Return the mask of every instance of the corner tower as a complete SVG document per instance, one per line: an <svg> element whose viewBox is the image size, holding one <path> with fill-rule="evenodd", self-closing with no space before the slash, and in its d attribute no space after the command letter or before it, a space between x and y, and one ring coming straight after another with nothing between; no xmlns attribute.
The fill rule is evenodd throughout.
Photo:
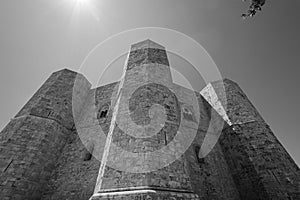
<svg viewBox="0 0 300 200"><path fill-rule="evenodd" d="M74 126L72 110L72 95L74 82L78 73L65 69L53 73L17 114L0 133L0 199L10 199L17 200L21 199L28 200L42 199L41 198L58 160L65 145L74 133ZM85 84L81 91L88 91L90 86L88 82L81 74L80 76Z"/></svg>
<svg viewBox="0 0 300 200"><path fill-rule="evenodd" d="M165 167L160 167L165 160L161 153L158 155L154 153L167 146L173 139L179 127L181 118L180 103L174 92L169 88L174 88L170 69L166 51L164 47L150 40L146 40L132 45L125 68L125 74L119 85L119 90L116 101L113 105L114 109L112 116L112 120L105 147L94 195L90 198L94 200L115 198L138 199L197 199L197 195L193 192L186 165L185 158L181 157Z"/></svg>

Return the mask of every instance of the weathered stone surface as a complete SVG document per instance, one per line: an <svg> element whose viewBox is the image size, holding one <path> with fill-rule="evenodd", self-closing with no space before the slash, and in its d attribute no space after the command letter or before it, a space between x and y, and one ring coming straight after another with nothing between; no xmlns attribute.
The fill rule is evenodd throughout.
<svg viewBox="0 0 300 200"><path fill-rule="evenodd" d="M198 195L200 199L205 199L209 200L213 199L217 200L221 199L232 200L236 200L240 199L238 191L232 178L227 165L224 155L218 142L218 140L212 141L205 139L211 135L215 136L216 133L211 132L210 126L211 116L216 114L216 112L206 100L201 95L197 94L196 95L198 102L200 115L199 118L200 118L197 130L197 134L193 141L193 142L184 155L186 159L190 180L192 184L193 191ZM211 151L203 158L197 156L201 151L203 147L207 148ZM181 86L177 86L184 91L185 97L188 92L186 88L182 88ZM208 144L203 144L206 142Z"/></svg>
<svg viewBox="0 0 300 200"><path fill-rule="evenodd" d="M258 112L237 84L227 79L211 83L198 93L173 83L168 60L165 48L149 39L132 45L125 76L123 80L93 89L87 80L81 75L66 69L53 73L20 111L0 133L0 199L23 199L27 200L36 199L52 200L71 199L81 200L88 199L141 199L166 199L181 200L188 199L219 200L300 199L300 191L299 168L282 146ZM167 165L151 171L157 164L167 162L167 151L176 159ZM186 150L180 152L184 147L183 143L190 140ZM156 156L150 153L161 150L165 150ZM144 155L144 160L136 159L139 155ZM143 173L134 173L141 169ZM119 166L126 170L119 170ZM103 156L106 151L107 157Z"/></svg>
<svg viewBox="0 0 300 200"><path fill-rule="evenodd" d="M92 157L90 160L84 160L81 155L87 150L75 131L63 150L59 159L55 164L55 168L51 175L51 179L48 181L46 189L43 191L43 195L42 199L45 200L74 199L79 200L86 200L92 196L100 164L98 160Z"/></svg>
<svg viewBox="0 0 300 200"><path fill-rule="evenodd" d="M158 64L169 65L169 60L168 62L167 54L164 47L150 40L146 40L133 45L132 45L127 64L127 70L129 70L135 67L135 66L139 66L143 64L156 63Z"/></svg>
<svg viewBox="0 0 300 200"><path fill-rule="evenodd" d="M91 198L91 200L133 200L131 199L140 200L192 200L197 200L199 196L188 191L180 190L171 190L166 188L146 187L140 187L135 190L131 188L129 188L125 191L120 190L118 191L111 191L94 194Z"/></svg>
<svg viewBox="0 0 300 200"><path fill-rule="evenodd" d="M65 69L54 73L47 80L15 117L9 123L0 134L0 159L3 164L0 179L0 199L40 199L43 192L46 188L47 183L50 178L56 163L61 154L62 150L67 142L73 134L74 125L72 111L72 103L73 85L77 77L87 89L89 84L83 76L69 70ZM79 108L82 105L78 104Z"/></svg>
<svg viewBox="0 0 300 200"><path fill-rule="evenodd" d="M132 63L135 67L127 69L124 79L119 86L122 90L117 112L111 114L116 116L116 121L111 132L111 146L104 150L108 155L103 164L105 166L99 174L104 174L97 179L101 179L101 185L96 185L96 192L102 192L108 189L119 189L151 186L155 187L182 190L186 190L192 193L192 189L189 176L185 167L186 163L185 158L179 157L175 161L164 167L156 167L156 159L160 162L164 162L162 155L155 157L155 154L149 154L163 148L173 141L181 121L181 112L180 103L172 90L173 85L165 49L149 49L148 41L134 45L129 57L128 68ZM125 171L119 170L119 168L125 169ZM113 148L115 145L120 148Z"/></svg>
<svg viewBox="0 0 300 200"><path fill-rule="evenodd" d="M97 155L97 149L101 148L97 142L97 129L93 129L92 127L101 126L103 131L107 134L107 127L110 123L111 117L110 103L112 98L112 94L115 87L118 83L114 83L93 89L87 94L86 100L81 112L82 118L82 124L79 124L75 127L83 132L80 133L75 131L64 148L60 157L52 173L51 178L48 182L46 191L45 189L42 199L49 200L67 199L86 200L92 196L94 189L100 165L101 162L91 155ZM100 119L97 112L102 110L104 106L108 106L108 113L106 117ZM84 126L90 132L85 132L81 130L80 125ZM92 156L90 159L85 159L84 155ZM95 130L94 132L90 130Z"/></svg>
<svg viewBox="0 0 300 200"><path fill-rule="evenodd" d="M300 179L299 177L300 171L298 167L286 151L273 134L269 127L264 123L256 122L243 123L245 124L234 125L224 130L223 134L220 140L221 147L226 159L230 172L242 199L299 199L300 195Z"/></svg>
<svg viewBox="0 0 300 200"><path fill-rule="evenodd" d="M29 115L13 119L1 133L0 142L0 161L7 164L2 169L0 179L0 199L39 199L42 192L45 188L47 181L50 177L56 161L60 155L63 147L72 133L68 130L53 120Z"/></svg>
<svg viewBox="0 0 300 200"><path fill-rule="evenodd" d="M229 80L224 80L224 84L227 97L227 107L226 111L232 125L224 129L220 141L221 147L233 179L239 192L241 199L300 199L300 172L298 167L274 135L266 123L236 83ZM215 83L216 89L219 83Z"/></svg>
<svg viewBox="0 0 300 200"><path fill-rule="evenodd" d="M44 118L52 119L69 129L73 128L74 124L73 120L72 105L73 86L76 79L78 75L77 73L66 69L59 71L52 74L41 87L15 117L19 117L25 115L32 115Z"/></svg>

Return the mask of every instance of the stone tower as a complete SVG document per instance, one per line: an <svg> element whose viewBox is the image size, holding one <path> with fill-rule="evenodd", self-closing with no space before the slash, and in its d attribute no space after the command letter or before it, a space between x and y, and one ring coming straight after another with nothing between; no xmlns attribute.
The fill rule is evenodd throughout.
<svg viewBox="0 0 300 200"><path fill-rule="evenodd" d="M109 199L190 199L221 200L300 199L300 186L299 169L288 153L276 138L269 127L237 84L227 79L209 84L199 93L173 83L167 54L164 47L150 40L146 40L132 45L124 71L124 75L120 81L92 89L90 84L82 75L66 69L53 73L33 96L0 133L0 199L6 200L13 199L41 199L45 200L64 199L92 200ZM204 157L199 157L203 144L209 136L214 137L216 133L209 127L214 115L217 119L224 123L220 137L209 153ZM106 138L97 142L100 126ZM223 106L224 95L220 90L221 86L225 88L227 107ZM96 155L98 150L103 153L100 163L92 154ZM74 111L80 118L80 123L75 123ZM192 138L186 149L182 143ZM80 85L74 91L75 84ZM74 98L74 92L79 94Z"/></svg>
<svg viewBox="0 0 300 200"><path fill-rule="evenodd" d="M193 192L192 185L188 172L186 159L184 156L177 159L169 165L159 170L159 165L165 159L163 153L156 153L157 149L167 153L167 149L161 150L165 147L172 141L175 136L181 121L181 109L183 101L171 90L176 89L173 84L168 60L166 50L161 45L157 44L150 40L146 40L136 44L132 45L126 67L125 75L119 86L119 95L116 102L112 115L115 115L117 120L112 125L110 132L112 139L110 142L121 148L117 149L109 146L103 151L107 151L107 159L102 159L98 181L96 185L96 189L92 199L124 198L129 199L139 198L146 199L177 199L181 198L188 199L198 199L196 193ZM159 116L164 115L159 107L165 110L166 120ZM188 132L189 126L184 129ZM111 166L106 166L109 161ZM166 121L163 125L159 123ZM185 103L191 101L187 99ZM195 103L199 102L190 102L190 104Z"/></svg>

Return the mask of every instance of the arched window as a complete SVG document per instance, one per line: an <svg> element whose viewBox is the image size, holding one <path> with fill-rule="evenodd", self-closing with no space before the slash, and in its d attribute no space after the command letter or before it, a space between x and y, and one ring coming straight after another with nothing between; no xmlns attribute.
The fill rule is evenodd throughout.
<svg viewBox="0 0 300 200"><path fill-rule="evenodd" d="M109 105L107 104L106 104L100 108L98 112L97 117L98 119L102 119L107 117L109 109Z"/></svg>
<svg viewBox="0 0 300 200"><path fill-rule="evenodd" d="M102 110L100 114L100 118L105 118L107 116L108 110Z"/></svg>

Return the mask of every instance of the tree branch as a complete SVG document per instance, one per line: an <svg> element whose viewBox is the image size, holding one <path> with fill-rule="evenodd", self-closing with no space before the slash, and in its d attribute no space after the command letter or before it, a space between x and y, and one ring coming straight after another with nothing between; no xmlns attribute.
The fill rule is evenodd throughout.
<svg viewBox="0 0 300 200"><path fill-rule="evenodd" d="M256 11L261 11L262 6L264 5L266 0L249 0L251 1L248 11L247 9L247 13L242 14L243 19L244 18L252 17L258 12ZM248 0L243 0L244 2Z"/></svg>

